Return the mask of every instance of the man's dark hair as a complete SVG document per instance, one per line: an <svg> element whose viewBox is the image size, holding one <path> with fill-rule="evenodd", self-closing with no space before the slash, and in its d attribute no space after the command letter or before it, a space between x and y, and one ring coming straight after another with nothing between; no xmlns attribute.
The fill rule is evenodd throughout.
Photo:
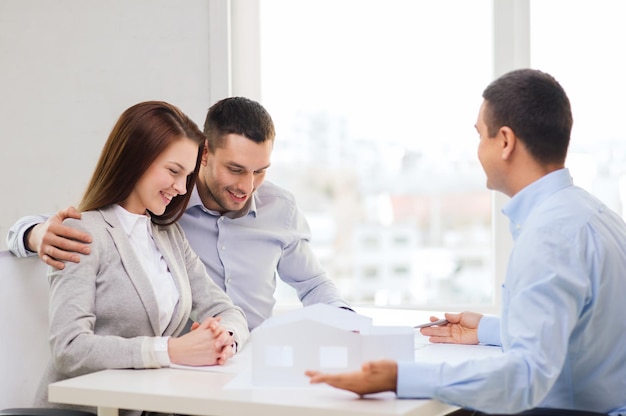
<svg viewBox="0 0 626 416"><path fill-rule="evenodd" d="M560 84L549 74L534 69L521 69L509 72L492 82L483 92L483 97L486 101L484 119L488 129L489 138L495 136L501 127L506 126L512 129L517 137L524 143L530 153L538 162L546 164L555 163L564 163L567 152L573 121L569 99Z"/></svg>
<svg viewBox="0 0 626 416"><path fill-rule="evenodd" d="M274 140L275 136L275 131L273 122L271 117L264 107L258 102L242 97L229 97L221 100L212 105L208 111L204 126L204 133L208 140L209 150L212 152L221 145L223 138L228 134L234 134L241 135L257 143L262 143L268 140Z"/></svg>

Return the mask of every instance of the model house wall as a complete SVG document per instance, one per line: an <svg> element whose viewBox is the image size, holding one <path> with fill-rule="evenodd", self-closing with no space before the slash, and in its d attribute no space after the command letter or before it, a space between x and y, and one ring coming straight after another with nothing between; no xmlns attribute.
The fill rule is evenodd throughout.
<svg viewBox="0 0 626 416"><path fill-rule="evenodd" d="M253 331L251 339L252 357L252 384L257 385L280 386L308 385L308 379L303 375L306 370L322 370L326 372L356 370L364 362L383 358L412 361L414 357L414 330L410 327L373 326L371 318L343 309L323 304L316 304L299 309L271 318Z"/></svg>

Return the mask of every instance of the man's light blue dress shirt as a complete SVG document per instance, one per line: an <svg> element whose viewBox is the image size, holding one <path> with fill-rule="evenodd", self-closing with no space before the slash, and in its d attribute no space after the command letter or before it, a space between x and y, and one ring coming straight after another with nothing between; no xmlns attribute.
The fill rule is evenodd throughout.
<svg viewBox="0 0 626 416"><path fill-rule="evenodd" d="M319 262L310 245L311 233L305 217L299 210L291 193L266 180L254 193L247 211L234 218L206 209L203 205L195 187L186 211L179 221L192 247L204 263L210 276L231 298L235 304L244 310L251 330L271 316L275 301L274 295L277 276L295 289L300 300L305 306L320 303L349 307ZM21 219L10 229L7 238L8 247L15 254L22 257L33 254L26 251L23 242L24 232L32 226L45 221L48 216L29 216Z"/></svg>
<svg viewBox="0 0 626 416"><path fill-rule="evenodd" d="M503 304L500 325L495 317L485 316L481 321L478 334L481 342L501 345L504 353L500 356L466 362L458 365L410 363L398 363L398 396L404 398L435 398L442 401L490 413L515 413L529 408L542 407L586 410L615 414L626 413L626 314L623 309L626 298L626 226L621 218L584 190L574 185L567 169L562 169L549 174L525 188L513 197L502 211L510 219L510 228L515 244L510 256L503 291Z"/></svg>

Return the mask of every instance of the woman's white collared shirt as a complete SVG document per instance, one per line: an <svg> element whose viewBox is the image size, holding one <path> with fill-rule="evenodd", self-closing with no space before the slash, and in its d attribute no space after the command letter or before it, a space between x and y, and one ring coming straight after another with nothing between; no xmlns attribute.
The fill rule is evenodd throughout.
<svg viewBox="0 0 626 416"><path fill-rule="evenodd" d="M156 245L152 237L152 229L150 225L150 218L146 215L140 215L129 212L119 205L115 205L115 212L125 232L128 236L132 246L143 268L151 283L159 309L159 328L161 335L169 324L179 298L179 293L165 260Z"/></svg>

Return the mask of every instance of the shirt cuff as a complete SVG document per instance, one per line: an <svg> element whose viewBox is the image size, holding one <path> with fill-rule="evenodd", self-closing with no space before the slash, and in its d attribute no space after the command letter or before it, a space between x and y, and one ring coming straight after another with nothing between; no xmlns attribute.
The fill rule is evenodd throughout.
<svg viewBox="0 0 626 416"><path fill-rule="evenodd" d="M31 230L35 225L18 231L10 229L7 235L7 245L9 249L15 256L20 257L28 257L36 255L37 253L27 249L24 239L27 231Z"/></svg>
<svg viewBox="0 0 626 416"><path fill-rule="evenodd" d="M8 249L16 256L21 257L35 256L37 253L26 249L24 242L24 237L27 231L36 225L44 222L48 219L50 215L46 216L37 215L35 216L28 216L20 219L8 230L6 241Z"/></svg>
<svg viewBox="0 0 626 416"><path fill-rule="evenodd" d="M169 357L168 346L168 342L170 337L156 337L153 344L154 350L155 355L161 367L169 367L171 364Z"/></svg>
<svg viewBox="0 0 626 416"><path fill-rule="evenodd" d="M439 376L439 365L409 362L398 362L398 370L396 394L398 398L415 398L420 399L433 397L435 393L435 388L438 384Z"/></svg>
<svg viewBox="0 0 626 416"><path fill-rule="evenodd" d="M501 346L500 331L500 318L496 316L492 315L484 315L479 322L477 333L478 338L479 342L484 344L491 345Z"/></svg>

